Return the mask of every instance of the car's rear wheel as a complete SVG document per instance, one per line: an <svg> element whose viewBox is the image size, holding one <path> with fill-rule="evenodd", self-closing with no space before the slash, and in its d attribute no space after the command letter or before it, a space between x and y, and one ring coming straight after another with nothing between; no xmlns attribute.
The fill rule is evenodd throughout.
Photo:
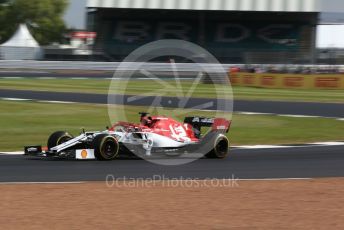
<svg viewBox="0 0 344 230"><path fill-rule="evenodd" d="M47 146L49 150L54 147L61 144L66 142L72 139L74 137L67 132L65 131L57 131L50 135L50 137L48 139Z"/></svg>
<svg viewBox="0 0 344 230"><path fill-rule="evenodd" d="M214 147L210 152L205 155L208 158L220 158L220 159L224 158L228 155L230 146L228 138L224 135L221 134L217 136L216 137L214 141Z"/></svg>
<svg viewBox="0 0 344 230"><path fill-rule="evenodd" d="M107 134L102 134L98 135L94 138L93 143L94 152L96 159L106 161L115 159L118 155L119 151L119 144L115 137L112 136Z"/></svg>

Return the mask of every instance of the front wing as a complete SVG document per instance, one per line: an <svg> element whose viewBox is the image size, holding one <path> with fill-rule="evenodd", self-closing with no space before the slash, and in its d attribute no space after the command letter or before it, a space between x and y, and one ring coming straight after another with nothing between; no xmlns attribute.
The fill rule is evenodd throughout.
<svg viewBox="0 0 344 230"><path fill-rule="evenodd" d="M24 155L29 156L47 158L66 158L70 159L87 160L96 159L94 154L94 150L92 149L77 149L69 150L62 152L59 153L55 151L44 151L42 150L42 146L28 146L24 148Z"/></svg>

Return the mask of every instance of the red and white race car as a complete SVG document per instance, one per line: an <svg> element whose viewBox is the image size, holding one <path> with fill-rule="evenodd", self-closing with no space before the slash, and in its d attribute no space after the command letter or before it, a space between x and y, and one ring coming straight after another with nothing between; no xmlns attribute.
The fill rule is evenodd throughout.
<svg viewBox="0 0 344 230"><path fill-rule="evenodd" d="M75 137L64 131L58 131L53 133L48 140L47 147L37 146L29 146L25 147L25 154L31 156L83 159L114 160L121 154L135 154L139 156L149 157L153 155L172 156L194 153L202 154L203 156L211 158L225 158L229 151L229 141L225 134L229 131L231 121L223 118L186 117L183 123L165 116L150 116L146 113L140 113L140 123L117 122L111 128L107 128L105 131L89 132L82 132L79 136ZM208 132L202 135L202 127L208 127Z"/></svg>

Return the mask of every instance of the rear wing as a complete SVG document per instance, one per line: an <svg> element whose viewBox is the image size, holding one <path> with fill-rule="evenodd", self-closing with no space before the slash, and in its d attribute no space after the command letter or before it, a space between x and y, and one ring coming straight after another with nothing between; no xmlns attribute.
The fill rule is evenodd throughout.
<svg viewBox="0 0 344 230"><path fill-rule="evenodd" d="M187 117L184 119L184 123L190 124L192 127L200 131L201 127L211 127L213 131L224 131L227 133L229 130L231 123L232 122L228 120L223 118L215 118L197 117Z"/></svg>

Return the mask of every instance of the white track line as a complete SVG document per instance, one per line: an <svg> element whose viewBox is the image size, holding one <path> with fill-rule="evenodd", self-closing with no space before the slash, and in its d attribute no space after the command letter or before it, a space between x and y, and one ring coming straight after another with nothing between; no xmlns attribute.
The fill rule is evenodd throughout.
<svg viewBox="0 0 344 230"><path fill-rule="evenodd" d="M71 182L0 182L0 185L25 185L30 184L28 185L33 184L82 184L87 182L77 181L73 181Z"/></svg>
<svg viewBox="0 0 344 230"><path fill-rule="evenodd" d="M2 79L23 79L23 77L2 77Z"/></svg>
<svg viewBox="0 0 344 230"><path fill-rule="evenodd" d="M58 79L55 77L37 77L37 79L46 80Z"/></svg>
<svg viewBox="0 0 344 230"><path fill-rule="evenodd" d="M14 71L10 70L8 71L4 70L0 70L0 73L24 73L39 74L46 74L50 72L42 71L18 71L12 70ZM12 76L14 77L0 77L1 78L27 78L25 77L18 77ZM30 78L29 76L28 78Z"/></svg>
<svg viewBox="0 0 344 230"><path fill-rule="evenodd" d="M284 117L300 118L322 118L319 116L303 115L298 115L286 114L276 114L277 116Z"/></svg>
<svg viewBox="0 0 344 230"><path fill-rule="evenodd" d="M136 78L139 80L161 80L159 78L155 77L156 78L153 77L151 78Z"/></svg>
<svg viewBox="0 0 344 230"><path fill-rule="evenodd" d="M277 115L273 113L267 113L253 112L236 112L237 114L248 115Z"/></svg>
<svg viewBox="0 0 344 230"><path fill-rule="evenodd" d="M292 180L312 180L315 178L271 178L255 179L240 179L240 178L236 180L241 181L277 181Z"/></svg>
<svg viewBox="0 0 344 230"><path fill-rule="evenodd" d="M44 103L48 103L63 104L73 104L76 102L64 101L46 101L40 100L36 102Z"/></svg>
<svg viewBox="0 0 344 230"><path fill-rule="evenodd" d="M239 149L275 149L290 148L297 147L295 146L291 146L275 145L251 145L247 146L232 146Z"/></svg>
<svg viewBox="0 0 344 230"><path fill-rule="evenodd" d="M1 154L8 155L24 155L24 152L20 151L16 151L18 152L0 152L0 156Z"/></svg>
<svg viewBox="0 0 344 230"><path fill-rule="evenodd" d="M344 145L344 142L315 142L317 143L310 143L313 145L330 146L340 146Z"/></svg>
<svg viewBox="0 0 344 230"><path fill-rule="evenodd" d="M0 98L0 99L8 101L35 101L41 103L48 103L63 104L73 104L77 102L65 101L55 101L35 100L31 99L15 98Z"/></svg>
<svg viewBox="0 0 344 230"><path fill-rule="evenodd" d="M337 146L344 146L344 142L318 142L314 143L310 143L295 145L257 145L239 146L233 146L233 148L242 149L252 149L250 150L259 149L276 149L295 148L305 148L316 147Z"/></svg>
<svg viewBox="0 0 344 230"><path fill-rule="evenodd" d="M31 101L32 99L17 98L1 98L2 100L13 101Z"/></svg>
<svg viewBox="0 0 344 230"><path fill-rule="evenodd" d="M306 115L288 114L283 114L271 113L267 113L251 112L239 111L233 112L237 114L248 115L270 115L283 117L300 118L320 118L331 119L335 119L339 121L344 121L344 118L340 117L330 117L322 116Z"/></svg>

